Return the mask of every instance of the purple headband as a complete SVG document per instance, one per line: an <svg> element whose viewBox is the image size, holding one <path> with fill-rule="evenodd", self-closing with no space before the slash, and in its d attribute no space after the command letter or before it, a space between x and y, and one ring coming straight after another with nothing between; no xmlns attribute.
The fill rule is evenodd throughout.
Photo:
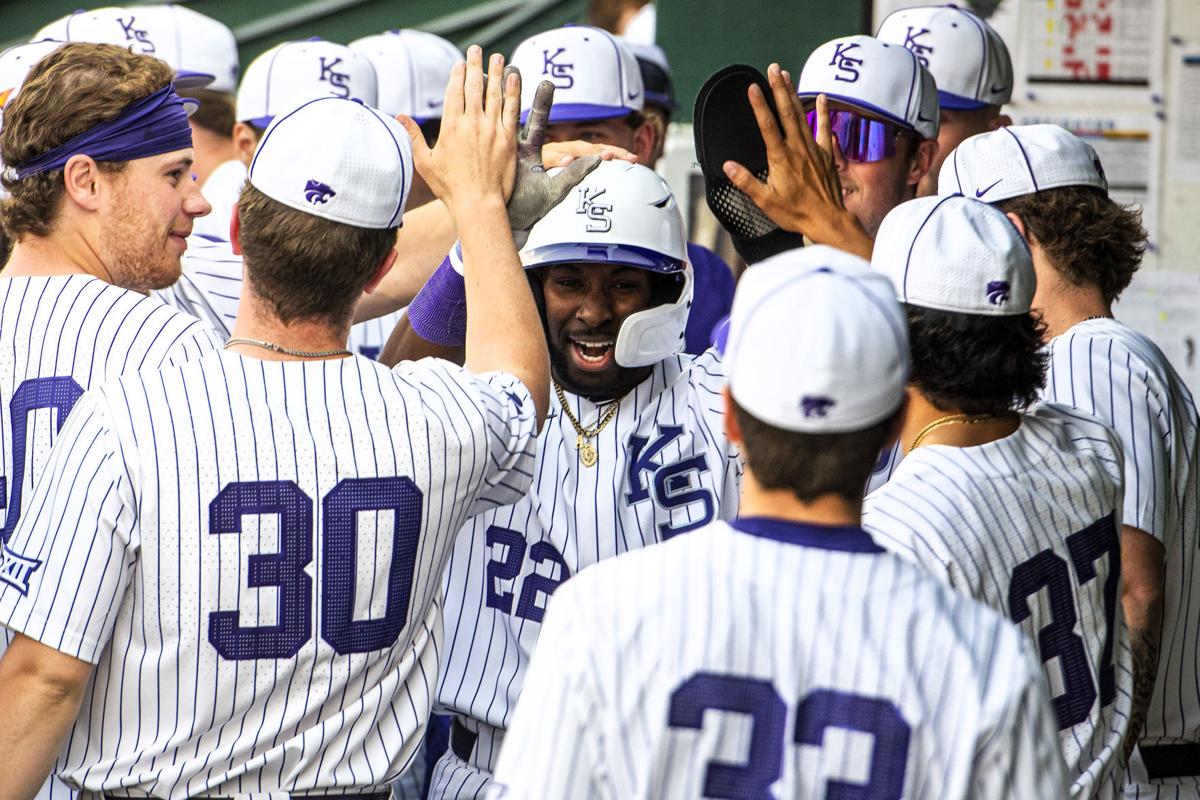
<svg viewBox="0 0 1200 800"><path fill-rule="evenodd" d="M173 85L169 85L129 105L114 119L98 123L90 129L22 164L14 167L17 180L63 168L71 157L81 154L90 156L97 161L128 161L192 147L192 135L184 99L175 93Z"/></svg>

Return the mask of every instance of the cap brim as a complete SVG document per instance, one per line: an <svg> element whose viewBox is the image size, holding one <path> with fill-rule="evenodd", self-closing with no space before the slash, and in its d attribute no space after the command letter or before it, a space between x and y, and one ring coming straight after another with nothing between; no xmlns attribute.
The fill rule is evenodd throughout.
<svg viewBox="0 0 1200 800"><path fill-rule="evenodd" d="M823 94L829 99L840 102L852 107L883 118L906 130L920 134L919 130L906 120L897 117L890 112L854 97L822 91L823 92L798 92L797 95L803 100L815 100L818 95Z"/></svg>
<svg viewBox="0 0 1200 800"><path fill-rule="evenodd" d="M177 88L188 90L201 89L207 87L215 81L215 76L210 74L191 71L181 70L176 73L174 83Z"/></svg>
<svg viewBox="0 0 1200 800"><path fill-rule="evenodd" d="M955 110L977 110L992 105L986 102L953 94L938 90L939 107L942 109Z"/></svg>
<svg viewBox="0 0 1200 800"><path fill-rule="evenodd" d="M265 129L270 126L271 122L275 119L275 115L269 115L251 118L240 121L249 123L260 129Z"/></svg>
<svg viewBox="0 0 1200 800"><path fill-rule="evenodd" d="M632 267L662 274L674 274L683 272L684 262L645 248L623 245L577 243L549 245L522 252L520 256L523 266L528 269L560 264L590 262Z"/></svg>
<svg viewBox="0 0 1200 800"><path fill-rule="evenodd" d="M556 103L552 105L548 121L552 123L561 122L578 122L594 120L609 119L626 116L636 110L631 108L589 104L560 104ZM524 110L521 115L522 125L526 120L530 110Z"/></svg>

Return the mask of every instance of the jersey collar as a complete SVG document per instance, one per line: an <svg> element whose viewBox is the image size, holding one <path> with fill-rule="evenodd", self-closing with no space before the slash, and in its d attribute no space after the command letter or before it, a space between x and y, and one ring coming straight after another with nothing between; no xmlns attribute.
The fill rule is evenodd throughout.
<svg viewBox="0 0 1200 800"><path fill-rule="evenodd" d="M807 524L769 517L739 517L728 523L736 530L750 535L785 543L843 552L864 553L881 553L886 552L859 526L836 526Z"/></svg>

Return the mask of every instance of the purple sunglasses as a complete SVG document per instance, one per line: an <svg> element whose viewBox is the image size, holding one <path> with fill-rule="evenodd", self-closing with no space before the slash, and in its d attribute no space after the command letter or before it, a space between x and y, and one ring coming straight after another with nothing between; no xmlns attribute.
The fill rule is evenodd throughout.
<svg viewBox="0 0 1200 800"><path fill-rule="evenodd" d="M891 123L865 117L855 112L846 110L830 110L829 114L833 134L843 158L849 161L865 163L877 162L893 156L896 151L896 136L905 132L902 128ZM807 112L807 121L815 138L817 130L817 113L814 109Z"/></svg>

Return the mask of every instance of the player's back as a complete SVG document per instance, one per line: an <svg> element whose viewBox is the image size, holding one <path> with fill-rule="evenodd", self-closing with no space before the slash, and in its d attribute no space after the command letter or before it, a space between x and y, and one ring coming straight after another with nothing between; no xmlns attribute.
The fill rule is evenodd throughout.
<svg viewBox="0 0 1200 800"><path fill-rule="evenodd" d="M1096 415L1114 428L1124 447L1126 475L1123 523L1149 533L1165 547L1165 570L1162 631L1156 684L1141 741L1143 754L1151 746L1190 743L1192 765L1200 765L1200 684L1197 680L1200 646L1196 623L1200 578L1197 562L1200 551L1200 433L1196 405L1189 389L1156 345L1144 335L1112 319L1094 319L1077 324L1051 342L1045 397ZM1196 766L1193 776L1178 779L1200 785L1200 766ZM1135 758L1131 773L1136 780L1146 781Z"/></svg>
<svg viewBox="0 0 1200 800"><path fill-rule="evenodd" d="M656 364L650 376L618 401L614 416L594 440L598 459L592 467L581 463L575 428L555 399L538 439L532 491L514 505L491 510L470 521L458 541L445 576L446 652L438 693L440 706L503 729L522 689L527 660L536 643L546 602L561 583L590 564L691 531L736 512L740 463L721 426L723 370L715 350L698 357L672 356ZM575 394L563 394L580 423L591 426L612 409Z"/></svg>
<svg viewBox="0 0 1200 800"><path fill-rule="evenodd" d="M84 275L65 276L0 278L0 440L3 449L0 464L0 542L7 541L16 527L34 485L44 469L56 435L82 392L94 385L138 369L155 369L215 350L219 343L208 327L149 298ZM52 777L38 797L53 800L74 796L70 789ZM6 649L9 632L0 628L0 654Z"/></svg>
<svg viewBox="0 0 1200 800"><path fill-rule="evenodd" d="M1122 743L1127 733L1133 681L1128 635L1119 604L1120 553L1121 451L1114 434L1097 419L1066 408L1046 404L1023 416L1016 433L977 447L924 446L908 453L886 485L866 498L863 523L882 546L920 564L944 582L1010 616L1039 646L1060 730L1059 738L1076 796L1111 797L1118 793L1123 768Z"/></svg>
<svg viewBox="0 0 1200 800"><path fill-rule="evenodd" d="M1040 677L1030 644L1000 614L947 588L909 563L882 550L859 528L808 526L763 517L713 524L701 531L591 567L563 586L550 605L542 641L558 657L553 664L536 656L527 680L539 689L522 696L495 776L514 798L870 797L909 798L1059 797L1065 784Z"/></svg>
<svg viewBox="0 0 1200 800"><path fill-rule="evenodd" d="M405 766L419 744L432 699L440 648L439 581L453 538L470 513L515 500L523 492L536 422L531 398L515 377L499 373L479 377L441 361L406 362L394 372L362 358L306 362L260 360L216 352L182 367L112 383L80 400L72 427L51 464L54 471L96 477L73 489L115 523L91 532L97 541L42 555L103 609L84 621L33 585L29 606L66 627L62 641L98 665L59 771L92 791L125 789L179 797L273 791L380 789Z"/></svg>

